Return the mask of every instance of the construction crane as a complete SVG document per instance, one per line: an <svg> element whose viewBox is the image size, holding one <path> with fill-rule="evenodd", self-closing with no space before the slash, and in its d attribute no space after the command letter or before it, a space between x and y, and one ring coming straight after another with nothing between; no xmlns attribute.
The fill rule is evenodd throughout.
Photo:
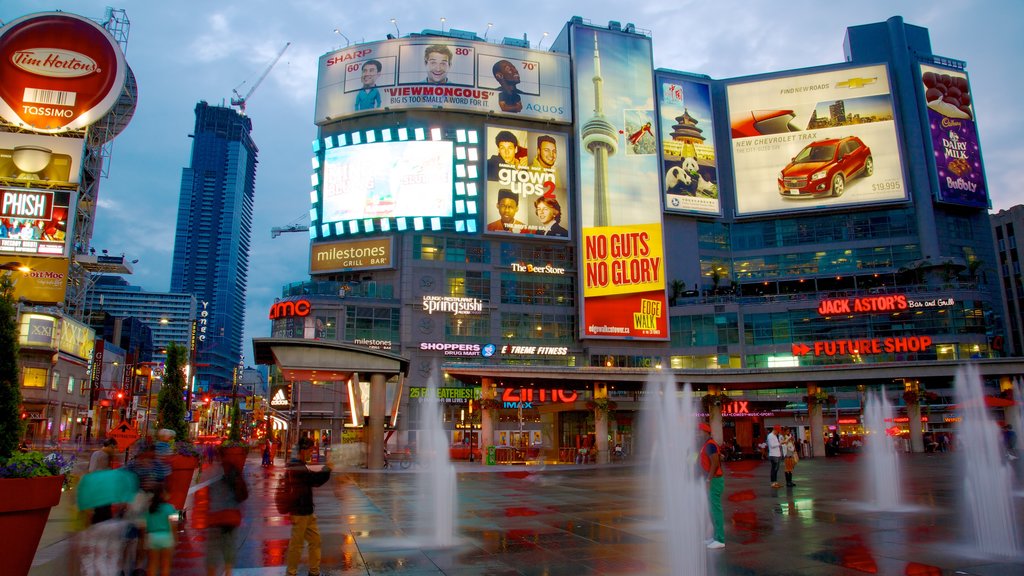
<svg viewBox="0 0 1024 576"><path fill-rule="evenodd" d="M290 223L283 226L275 227L271 227L271 239L276 238L283 233L304 232L309 230L309 225L301 222L307 218L308 218L308 214L302 214Z"/></svg>
<svg viewBox="0 0 1024 576"><path fill-rule="evenodd" d="M248 100L260 85L283 55L291 43L287 42L277 55L269 65L244 96L239 91L245 83L245 80L238 86L232 90L235 95L230 101L231 105L238 107L241 114L245 115L246 104Z"/></svg>

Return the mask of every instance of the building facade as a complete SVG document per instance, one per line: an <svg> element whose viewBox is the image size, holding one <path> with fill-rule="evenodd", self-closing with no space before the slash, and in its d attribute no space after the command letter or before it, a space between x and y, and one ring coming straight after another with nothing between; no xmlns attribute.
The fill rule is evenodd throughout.
<svg viewBox="0 0 1024 576"><path fill-rule="evenodd" d="M1003 311L987 210L989 206L965 63L934 54L927 29L894 19L847 29L844 63L723 80L652 67L651 39L632 25L596 26L574 17L545 52L525 50L516 42L487 43L472 33L435 31L333 51L320 58L309 281L286 285L270 313L272 337L341 341L410 357L410 374L393 409L410 430L418 427L416 398L430 377L473 394L445 393L453 444L479 429L469 442L526 448L539 443L565 459L591 447L608 454L608 440L628 443L645 380L663 373L693 384L725 420L726 434L750 449L773 423L810 425L819 445L823 420L836 431L856 432L866 393L935 392L935 430L949 427L941 412L953 404L949 390L957 364L1004 358ZM987 385L1006 389L1016 365L1000 363ZM430 55L446 63L444 81L423 80ZM901 404L919 445L916 400ZM349 385L344 412L359 414L360 400ZM619 411L609 419L605 398L616 400ZM328 421L303 418L313 431ZM726 412L732 400L751 410ZM365 81L364 68L376 70L375 83Z"/></svg>
<svg viewBox="0 0 1024 576"><path fill-rule="evenodd" d="M1024 303L1024 286L1021 279L1021 267L1020 256L1022 248L1016 236L1015 230L1024 230L1024 206L1018 205L1006 210L1001 210L991 216L991 220L998 259L998 273L1006 316L1006 350L1013 355L1018 356L1024 351L1024 313L1021 308Z"/></svg>
<svg viewBox="0 0 1024 576"><path fill-rule="evenodd" d="M197 368L197 386L199 390L225 391L231 388L233 371L242 358L242 341L255 187L255 178L258 150L250 135L252 127L251 120L233 109L200 102L196 107L196 120L190 166L183 169L172 268L171 292L195 295L201 332L194 352Z"/></svg>

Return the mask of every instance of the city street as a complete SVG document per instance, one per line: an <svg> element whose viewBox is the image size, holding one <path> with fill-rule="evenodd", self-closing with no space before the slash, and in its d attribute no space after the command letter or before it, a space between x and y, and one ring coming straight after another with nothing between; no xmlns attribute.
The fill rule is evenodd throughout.
<svg viewBox="0 0 1024 576"><path fill-rule="evenodd" d="M458 512L456 545L446 549L419 549L413 538L420 469L372 471L337 469L329 484L314 490L323 546L323 574L497 575L674 574L665 561L661 544L665 536L644 500L646 465L499 466L459 463L457 467ZM909 511L871 511L864 505L859 475L863 463L857 455L801 460L795 472L796 488L770 489L768 463L756 459L728 463L725 488L726 548L707 551L709 574L728 575L935 575L972 574L990 576L1024 574L1024 557L982 558L960 534L960 515L956 510L959 486L955 453L903 455L904 500ZM250 484L235 575L282 575L290 528L288 520L275 512L271 494L284 466L265 469L251 456L245 468ZM54 512L30 576L68 573L70 509L66 498ZM182 576L205 574L202 511L193 511L177 545L172 573ZM1024 516L1024 498L1018 486L1015 506L1019 526ZM204 471L199 483L209 479L212 472ZM304 558L299 574L308 572Z"/></svg>

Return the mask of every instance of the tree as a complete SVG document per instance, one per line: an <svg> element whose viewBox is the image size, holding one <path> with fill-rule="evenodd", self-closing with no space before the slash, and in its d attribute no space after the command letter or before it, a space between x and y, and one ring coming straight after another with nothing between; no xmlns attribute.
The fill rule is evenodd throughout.
<svg viewBox="0 0 1024 576"><path fill-rule="evenodd" d="M14 285L9 272L0 276L0 460L4 460L16 453L24 430L24 424L20 415L22 399L19 378L18 315L17 306L13 296Z"/></svg>
<svg viewBox="0 0 1024 576"><path fill-rule="evenodd" d="M184 398L184 379L183 367L186 350L183 346L171 342L167 348L164 377L158 398L158 417L159 427L175 430L177 439L185 441L188 437L188 427L185 421L186 408Z"/></svg>

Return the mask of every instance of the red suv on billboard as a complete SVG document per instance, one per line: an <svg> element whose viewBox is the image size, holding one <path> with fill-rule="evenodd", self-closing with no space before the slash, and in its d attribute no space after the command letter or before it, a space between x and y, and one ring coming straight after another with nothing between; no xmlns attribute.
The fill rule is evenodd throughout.
<svg viewBox="0 0 1024 576"><path fill-rule="evenodd" d="M801 150L781 172L778 181L779 194L785 197L803 197L842 196L847 180L859 175L872 176L874 168L870 149L856 136L835 139L829 139L813 142Z"/></svg>

